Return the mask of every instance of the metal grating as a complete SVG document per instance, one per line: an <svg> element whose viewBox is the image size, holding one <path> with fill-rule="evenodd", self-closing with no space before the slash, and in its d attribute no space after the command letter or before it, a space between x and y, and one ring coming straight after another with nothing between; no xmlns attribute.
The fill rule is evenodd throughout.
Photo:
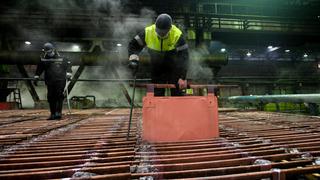
<svg viewBox="0 0 320 180"><path fill-rule="evenodd" d="M76 179L80 178L103 179L250 179L319 179L320 167L320 119L317 117L279 113L253 112L220 112L220 137L213 139L168 143L158 143L150 144L141 140L140 136L141 116L141 111L137 109L134 115L132 131L130 140L126 140L126 134L129 113L129 109L95 109L91 110L82 110L74 113L61 121L46 121L47 112L42 110L2 111L0 115L0 179Z"/></svg>
<svg viewBox="0 0 320 180"><path fill-rule="evenodd" d="M19 122L15 122L15 117L8 117L7 123L12 119L12 123L7 125L1 129L1 139L5 143L1 143L4 149L1 154L0 165L0 179L52 179L89 177L93 176L97 179L126 179L130 178L130 166L134 157L134 147L136 142L133 136L131 141L126 141L126 130L127 126L128 110L114 109L116 110L94 110L76 113L64 120L60 121L49 121L45 120L45 116ZM6 146L10 141L17 144L11 146Z"/></svg>

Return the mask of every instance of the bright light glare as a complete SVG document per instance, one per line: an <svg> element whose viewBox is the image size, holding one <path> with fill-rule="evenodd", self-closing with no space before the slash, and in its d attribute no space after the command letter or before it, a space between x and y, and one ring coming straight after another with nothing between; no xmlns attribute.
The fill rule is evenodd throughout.
<svg viewBox="0 0 320 180"><path fill-rule="evenodd" d="M223 48L219 51L224 52L227 50L224 48Z"/></svg>
<svg viewBox="0 0 320 180"><path fill-rule="evenodd" d="M286 49L285 52L288 53L291 51L288 49Z"/></svg>
<svg viewBox="0 0 320 180"><path fill-rule="evenodd" d="M31 45L31 42L29 41L25 41L26 46L27 45Z"/></svg>
<svg viewBox="0 0 320 180"><path fill-rule="evenodd" d="M123 45L121 43L117 43L117 47L121 47Z"/></svg>
<svg viewBox="0 0 320 180"><path fill-rule="evenodd" d="M249 57L252 55L249 51L246 55Z"/></svg>
<svg viewBox="0 0 320 180"><path fill-rule="evenodd" d="M73 45L72 47L72 51L80 51L80 49L79 45Z"/></svg>
<svg viewBox="0 0 320 180"><path fill-rule="evenodd" d="M305 58L309 57L307 56L309 55L305 53L303 56Z"/></svg>
<svg viewBox="0 0 320 180"><path fill-rule="evenodd" d="M268 49L269 52L275 51L276 50L280 48L281 47L277 47L269 46Z"/></svg>

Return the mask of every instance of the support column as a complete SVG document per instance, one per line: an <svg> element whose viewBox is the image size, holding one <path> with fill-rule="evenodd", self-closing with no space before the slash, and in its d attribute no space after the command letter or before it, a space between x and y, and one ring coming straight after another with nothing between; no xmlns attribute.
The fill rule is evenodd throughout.
<svg viewBox="0 0 320 180"><path fill-rule="evenodd" d="M81 75L84 69L85 69L85 65L83 64L82 63L79 67L71 80L71 81L68 87L68 91L69 95L74 86L77 81Z"/></svg>
<svg viewBox="0 0 320 180"><path fill-rule="evenodd" d="M29 80L25 81L25 82L27 86L28 90L30 93L35 103L36 102L40 100L40 99L33 85L31 80ZM26 70L23 65L17 65L19 72L22 74L23 78L29 78L28 74Z"/></svg>

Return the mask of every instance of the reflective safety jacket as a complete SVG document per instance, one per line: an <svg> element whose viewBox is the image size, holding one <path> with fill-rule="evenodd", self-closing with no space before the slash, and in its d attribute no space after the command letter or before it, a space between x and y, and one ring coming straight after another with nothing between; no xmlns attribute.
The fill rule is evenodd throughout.
<svg viewBox="0 0 320 180"><path fill-rule="evenodd" d="M128 48L128 52L129 56L133 54L137 55L141 52L144 47L146 47L151 58L151 64L154 70L154 66L157 66L157 73L159 73L159 68L164 67L170 67L162 70L164 72L169 74L168 69L175 72L180 78L185 79L187 70L188 60L188 46L185 41L182 34L181 30L174 25L173 24L166 38L161 38L157 36L155 23L152 25L147 27L141 32L134 37L130 42Z"/></svg>
<svg viewBox="0 0 320 180"><path fill-rule="evenodd" d="M151 26L145 28L145 41L146 45L148 48L153 50L162 52L163 51L169 51L174 50L179 39L182 34L182 32L176 26L172 25L172 28L171 28L167 37L163 39L159 38L156 33L156 27L155 25L151 25Z"/></svg>

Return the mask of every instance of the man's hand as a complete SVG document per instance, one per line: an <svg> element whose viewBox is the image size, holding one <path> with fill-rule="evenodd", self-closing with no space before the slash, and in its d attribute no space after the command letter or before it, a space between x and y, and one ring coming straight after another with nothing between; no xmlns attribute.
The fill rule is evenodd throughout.
<svg viewBox="0 0 320 180"><path fill-rule="evenodd" d="M67 72L66 74L66 78L67 80L71 80L72 76L72 73Z"/></svg>
<svg viewBox="0 0 320 180"><path fill-rule="evenodd" d="M139 61L135 60L130 60L128 65L131 70L136 71L138 69L139 65Z"/></svg>
<svg viewBox="0 0 320 180"><path fill-rule="evenodd" d="M131 54L133 55L130 55L129 60L129 62L128 67L133 71L131 72L135 75L138 70L139 66L139 56L135 54Z"/></svg>
<svg viewBox="0 0 320 180"><path fill-rule="evenodd" d="M36 86L38 86L38 82L40 78L37 74L36 76L35 74L33 84Z"/></svg>
<svg viewBox="0 0 320 180"><path fill-rule="evenodd" d="M187 87L187 80L184 80L180 78L178 81L179 89L186 89Z"/></svg>

